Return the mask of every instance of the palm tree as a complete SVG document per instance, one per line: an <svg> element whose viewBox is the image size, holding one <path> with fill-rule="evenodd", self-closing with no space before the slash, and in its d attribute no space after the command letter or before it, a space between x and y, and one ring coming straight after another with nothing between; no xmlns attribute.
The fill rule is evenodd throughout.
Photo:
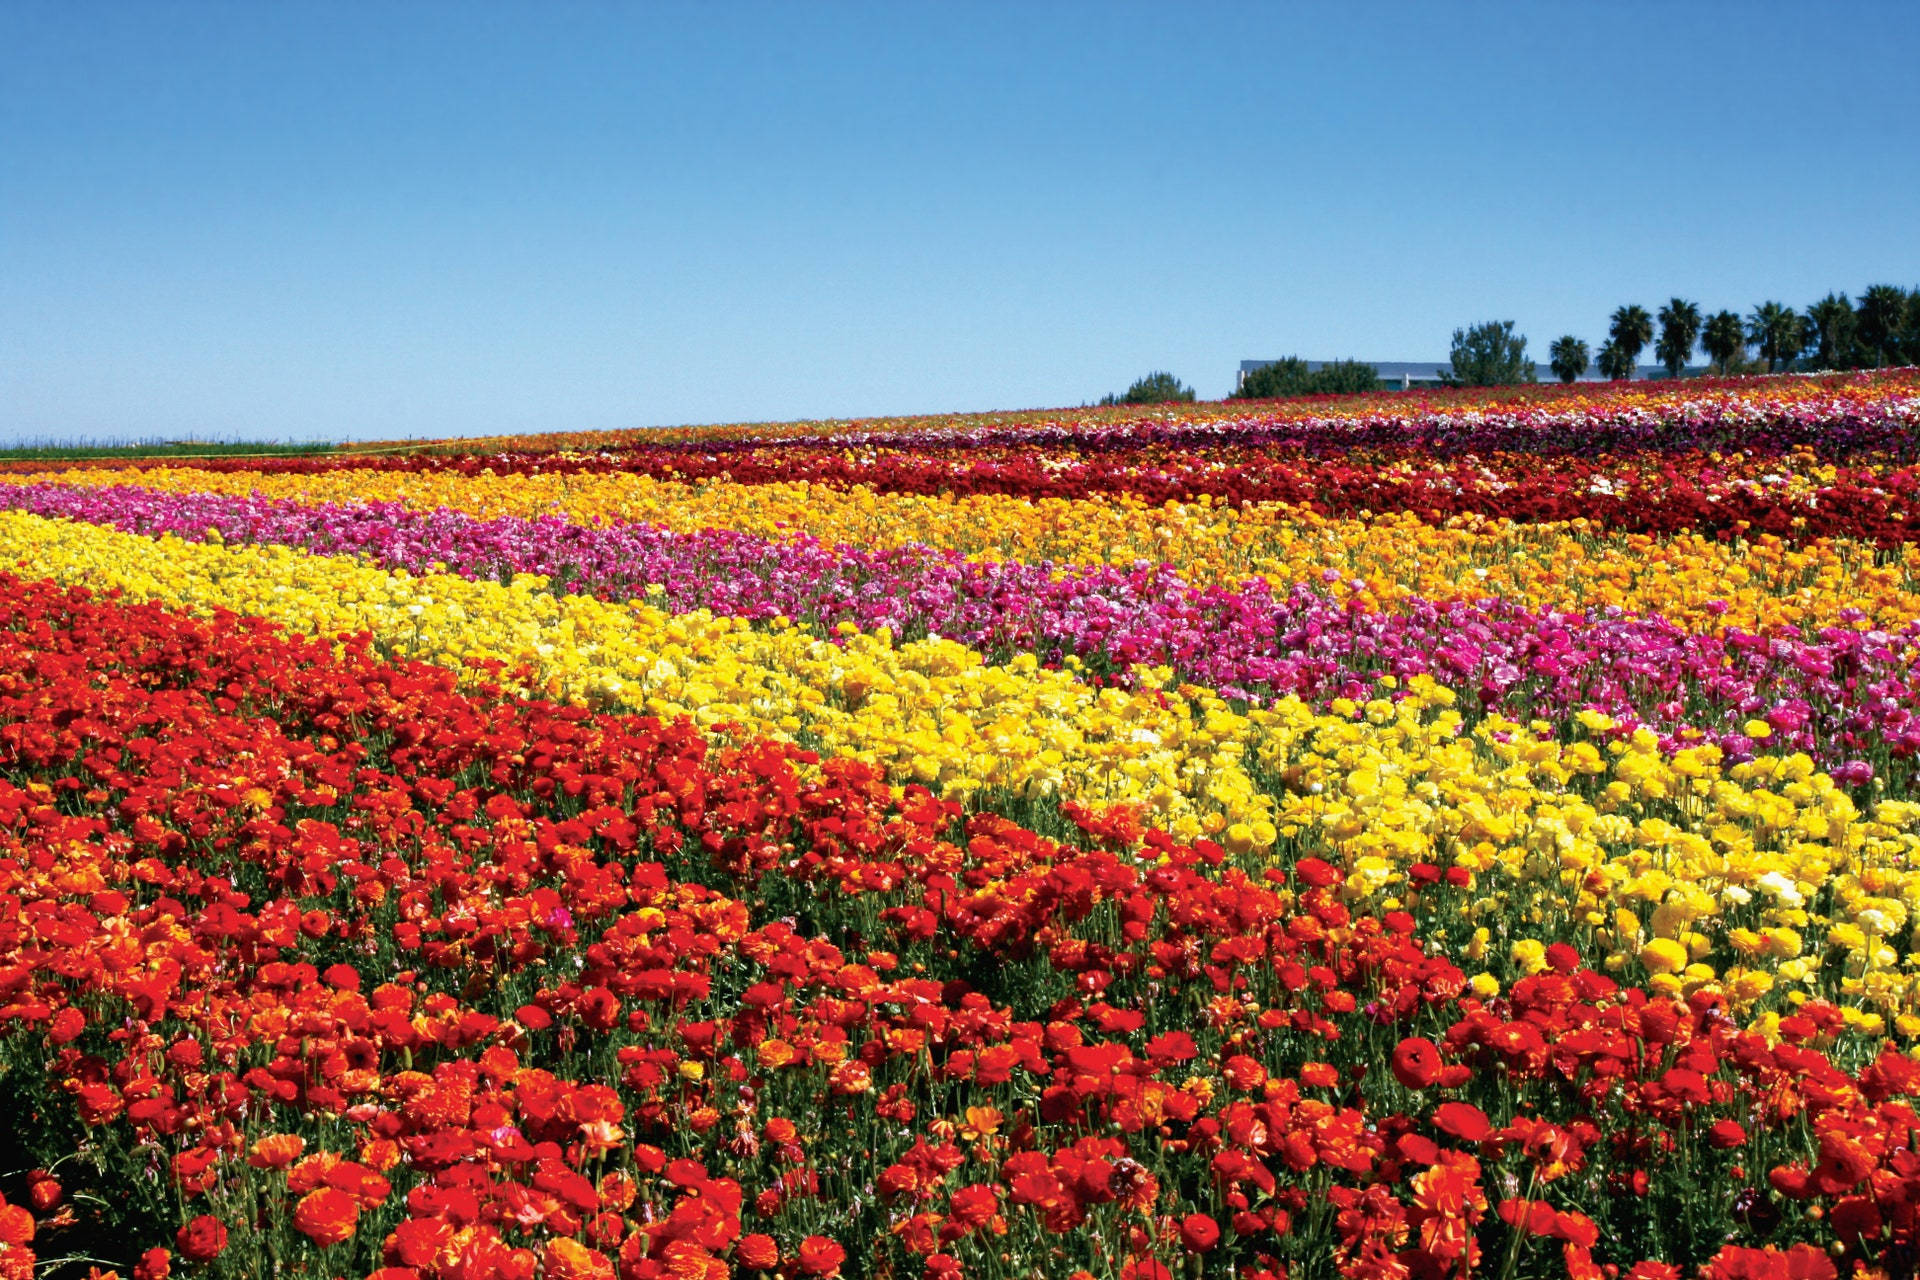
<svg viewBox="0 0 1920 1280"><path fill-rule="evenodd" d="M1637 305L1626 305L1616 309L1611 318L1609 334L1610 340L1624 355L1627 371L1622 377L1631 378L1639 353L1653 338L1653 319L1645 309Z"/></svg>
<svg viewBox="0 0 1920 1280"><path fill-rule="evenodd" d="M1697 304L1674 297L1661 309L1658 316L1661 329L1656 355L1667 370L1669 377L1679 377L1690 359L1700 332L1703 317Z"/></svg>
<svg viewBox="0 0 1920 1280"><path fill-rule="evenodd" d="M1603 345L1597 355L1596 366L1601 374L1610 380L1622 380L1631 379L1634 368L1633 360L1615 337Z"/></svg>
<svg viewBox="0 0 1920 1280"><path fill-rule="evenodd" d="M1701 345L1709 356L1717 372L1724 375L1734 371L1738 364L1744 362L1746 343L1746 332L1738 313L1724 310L1707 319L1703 326Z"/></svg>
<svg viewBox="0 0 1920 1280"><path fill-rule="evenodd" d="M1863 293L1858 305L1857 324L1859 340L1868 361L1876 368L1900 364L1900 339L1906 313L1907 299L1905 290L1893 285L1874 285Z"/></svg>
<svg viewBox="0 0 1920 1280"><path fill-rule="evenodd" d="M1771 373L1781 366L1788 364L1800 352L1802 334L1798 312L1777 302L1769 301L1758 306L1748 319L1747 338L1767 361L1767 371Z"/></svg>
<svg viewBox="0 0 1920 1280"><path fill-rule="evenodd" d="M1565 335L1555 340L1550 347L1550 368L1562 383L1572 383L1588 370L1590 359L1589 349L1586 342L1572 335Z"/></svg>
<svg viewBox="0 0 1920 1280"><path fill-rule="evenodd" d="M1826 297L1808 307L1806 317L1812 326L1812 337L1808 345L1814 348L1813 364L1822 369L1846 368L1857 358L1856 345L1857 318L1851 301L1846 294L1830 292Z"/></svg>

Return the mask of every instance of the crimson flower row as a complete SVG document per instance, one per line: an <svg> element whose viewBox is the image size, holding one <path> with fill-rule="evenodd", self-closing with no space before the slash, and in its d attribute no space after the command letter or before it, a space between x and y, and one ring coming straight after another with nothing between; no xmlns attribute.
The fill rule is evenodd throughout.
<svg viewBox="0 0 1920 1280"><path fill-rule="evenodd" d="M1257 1276L1632 1275L1836 1275L1833 1258L1906 1274L1920 1257L1919 1065L1892 1050L1856 1059L1834 1046L1840 1011L1815 1001L1782 1021L1776 1043L1737 1028L1711 998L1660 1000L1585 967L1575 946L1555 944L1541 973L1499 973L1500 995L1471 986L1437 935L1471 877L1420 866L1399 910L1356 917L1323 860L1266 868L1078 809L1050 817L1053 836L886 784L872 768L759 741L709 742L688 728L458 689L451 673L228 616L200 620L0 578L0 1076L22 1154L38 1162L0 1210L9 1255L78 1238L120 1242L137 1274L255 1275L305 1259L390 1280L555 1276L1114 1274L1158 1280L1189 1264Z"/></svg>

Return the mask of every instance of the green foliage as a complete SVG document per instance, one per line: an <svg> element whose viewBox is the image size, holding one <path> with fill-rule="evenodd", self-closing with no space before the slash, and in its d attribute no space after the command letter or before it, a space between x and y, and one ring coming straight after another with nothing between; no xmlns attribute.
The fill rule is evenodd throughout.
<svg viewBox="0 0 1920 1280"><path fill-rule="evenodd" d="M1323 363L1320 369L1313 373L1311 394L1356 394L1378 390L1380 383L1378 372L1372 364L1355 360L1336 360Z"/></svg>
<svg viewBox="0 0 1920 1280"><path fill-rule="evenodd" d="M1815 369L1841 369L1853 367L1861 362L1858 338L1858 319L1852 303L1846 293L1830 293L1807 308L1806 317L1811 324L1811 339L1806 345L1812 350L1808 361Z"/></svg>
<svg viewBox="0 0 1920 1280"><path fill-rule="evenodd" d="M1616 309L1611 318L1609 333L1610 342L1624 354L1626 370L1622 377L1631 378L1640 352L1653 338L1653 318L1644 308L1637 305L1626 305Z"/></svg>
<svg viewBox="0 0 1920 1280"><path fill-rule="evenodd" d="M1799 354L1805 335L1798 312L1778 302L1770 301L1759 305L1748 319L1746 337L1748 342L1758 348L1760 355L1765 359L1767 372L1771 373L1787 365Z"/></svg>
<svg viewBox="0 0 1920 1280"><path fill-rule="evenodd" d="M1587 342L1573 335L1564 335L1554 341L1550 348L1550 365L1555 376L1563 383L1572 383L1586 372L1590 364L1590 352Z"/></svg>
<svg viewBox="0 0 1920 1280"><path fill-rule="evenodd" d="M1265 365L1246 374L1233 398L1248 399L1271 399L1312 394L1311 388L1313 373L1304 359L1296 356L1288 356Z"/></svg>
<svg viewBox="0 0 1920 1280"><path fill-rule="evenodd" d="M1310 368L1308 362L1296 356L1288 356L1248 373L1233 398L1241 399L1268 399L1313 395L1355 394L1379 390L1379 378L1374 365L1354 360L1325 361L1318 370Z"/></svg>
<svg viewBox="0 0 1920 1280"><path fill-rule="evenodd" d="M1627 380L1632 378L1635 365L1633 358L1617 339L1610 339L1600 350L1597 356L1596 366L1601 374L1610 380Z"/></svg>
<svg viewBox="0 0 1920 1280"><path fill-rule="evenodd" d="M1863 363L1872 367L1892 367L1920 357L1920 353L1908 349L1908 340L1917 323L1911 314L1920 297L1910 298L1906 290L1891 285L1874 285L1863 291L1857 307L1857 332Z"/></svg>
<svg viewBox="0 0 1920 1280"><path fill-rule="evenodd" d="M1702 313L1696 303L1674 297L1659 311L1660 334L1655 353L1670 377L1679 377L1690 359L1702 327Z"/></svg>
<svg viewBox="0 0 1920 1280"><path fill-rule="evenodd" d="M1745 371L1746 330L1738 313L1722 310L1706 320L1702 330L1701 344L1718 374L1727 375Z"/></svg>
<svg viewBox="0 0 1920 1280"><path fill-rule="evenodd" d="M1196 391L1181 382L1175 375L1164 371L1155 371L1137 380L1121 396L1107 395L1099 403L1103 405L1135 405L1195 401Z"/></svg>
<svg viewBox="0 0 1920 1280"><path fill-rule="evenodd" d="M1526 355L1526 336L1514 334L1514 321L1490 321L1454 331L1449 367L1437 370L1440 381L1449 386L1486 386L1528 383L1535 381L1535 367Z"/></svg>

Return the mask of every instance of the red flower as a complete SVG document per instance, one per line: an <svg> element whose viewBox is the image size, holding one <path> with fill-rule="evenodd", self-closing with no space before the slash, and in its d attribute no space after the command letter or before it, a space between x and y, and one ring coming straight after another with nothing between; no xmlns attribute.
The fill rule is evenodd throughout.
<svg viewBox="0 0 1920 1280"><path fill-rule="evenodd" d="M79 1010L69 1006L62 1009L53 1017L49 1030L49 1037L55 1045L65 1045L77 1038L84 1032L86 1024L85 1015Z"/></svg>
<svg viewBox="0 0 1920 1280"><path fill-rule="evenodd" d="M1469 1104L1457 1102L1445 1102L1435 1109L1433 1120L1436 1128L1464 1142L1479 1142L1486 1138L1491 1130L1489 1119L1480 1109Z"/></svg>
<svg viewBox="0 0 1920 1280"><path fill-rule="evenodd" d="M972 1184L955 1191L951 1197L950 1214L955 1222L969 1228L978 1228L990 1222L998 1209L998 1196L995 1188L989 1184Z"/></svg>
<svg viewBox="0 0 1920 1280"><path fill-rule="evenodd" d="M836 1276L846 1257L845 1250L831 1238L813 1234L802 1241L798 1251L798 1266L804 1274L827 1277Z"/></svg>
<svg viewBox="0 0 1920 1280"><path fill-rule="evenodd" d="M1330 864L1318 858L1309 857L1299 860L1295 865L1295 874L1304 882L1312 887L1321 888L1328 887L1339 882L1341 878L1339 871Z"/></svg>
<svg viewBox="0 0 1920 1280"><path fill-rule="evenodd" d="M1395 1077L1408 1089L1421 1090L1430 1086L1439 1076L1443 1065L1436 1045L1424 1038L1410 1037L1400 1042L1393 1054L1391 1068Z"/></svg>
<svg viewBox="0 0 1920 1280"><path fill-rule="evenodd" d="M1732 1149L1744 1145L1748 1136L1743 1126L1731 1119L1725 1119L1715 1123L1709 1128L1707 1136L1710 1144L1719 1149Z"/></svg>
<svg viewBox="0 0 1920 1280"><path fill-rule="evenodd" d="M176 1245L181 1255L192 1261L206 1261L216 1258L226 1247L228 1236L227 1229L219 1220L209 1215L202 1214L180 1228L176 1236Z"/></svg>
<svg viewBox="0 0 1920 1280"><path fill-rule="evenodd" d="M735 1256L742 1265L762 1270L771 1269L779 1263L780 1257L777 1243L770 1236L759 1233L744 1235L735 1246Z"/></svg>
<svg viewBox="0 0 1920 1280"><path fill-rule="evenodd" d="M1548 1202L1521 1198L1511 1198L1500 1202L1497 1208L1498 1216L1517 1232L1528 1235L1554 1235L1559 1216Z"/></svg>
<svg viewBox="0 0 1920 1280"><path fill-rule="evenodd" d="M1299 1072L1299 1079L1302 1084L1314 1088L1336 1088L1340 1080L1338 1069L1326 1062L1308 1062L1302 1066Z"/></svg>
<svg viewBox="0 0 1920 1280"><path fill-rule="evenodd" d="M1260 1088L1266 1082L1267 1073L1263 1065L1247 1055L1234 1055L1224 1064L1223 1074L1229 1084L1237 1090L1248 1091Z"/></svg>
<svg viewBox="0 0 1920 1280"><path fill-rule="evenodd" d="M1181 1222L1180 1237L1190 1252L1205 1254L1218 1244L1221 1234L1218 1224L1211 1216L1198 1212L1187 1215Z"/></svg>
<svg viewBox="0 0 1920 1280"><path fill-rule="evenodd" d="M1824 1252L1811 1245L1796 1244L1784 1252L1771 1247L1755 1248L1728 1245L1715 1255L1701 1271L1702 1280L1836 1280L1837 1272L1833 1263Z"/></svg>

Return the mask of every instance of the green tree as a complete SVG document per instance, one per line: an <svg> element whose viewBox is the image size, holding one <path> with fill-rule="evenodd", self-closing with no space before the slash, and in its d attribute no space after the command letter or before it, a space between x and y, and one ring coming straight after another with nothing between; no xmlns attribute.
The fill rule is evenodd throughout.
<svg viewBox="0 0 1920 1280"><path fill-rule="evenodd" d="M1702 314L1697 304L1674 297L1659 311L1660 334L1655 353L1670 377L1679 378L1690 359L1701 330Z"/></svg>
<svg viewBox="0 0 1920 1280"><path fill-rule="evenodd" d="M1587 371L1590 363L1589 345L1583 340L1573 335L1565 335L1555 340L1550 348L1550 365L1555 376L1563 383L1572 383Z"/></svg>
<svg viewBox="0 0 1920 1280"><path fill-rule="evenodd" d="M1653 319L1645 309L1637 305L1626 305L1616 309L1611 318L1609 332L1610 341L1624 354L1628 370L1624 377L1631 378L1639 354L1653 338Z"/></svg>
<svg viewBox="0 0 1920 1280"><path fill-rule="evenodd" d="M1857 306L1857 333L1865 363L1873 367L1889 367L1903 362L1903 339L1907 323L1909 300L1905 290L1893 285L1874 285L1864 291Z"/></svg>
<svg viewBox="0 0 1920 1280"><path fill-rule="evenodd" d="M1313 375L1306 361L1296 356L1288 356L1262 366L1246 374L1234 398L1251 399L1271 399L1309 394Z"/></svg>
<svg viewBox="0 0 1920 1280"><path fill-rule="evenodd" d="M1812 327L1812 337L1806 345L1811 348L1813 367L1821 369L1839 369L1851 367L1860 361L1857 338L1857 317L1852 303L1846 293L1830 293L1807 308L1806 317Z"/></svg>
<svg viewBox="0 0 1920 1280"><path fill-rule="evenodd" d="M1724 375L1740 372L1745 365L1746 331L1738 314L1726 309L1708 318L1703 325L1701 344L1717 372Z"/></svg>
<svg viewBox="0 0 1920 1280"><path fill-rule="evenodd" d="M1196 393L1169 372L1155 371L1137 380L1120 396L1107 395L1100 403L1104 405L1122 404L1133 405L1175 402L1190 402L1196 400Z"/></svg>
<svg viewBox="0 0 1920 1280"><path fill-rule="evenodd" d="M1326 362L1310 376L1311 394L1355 394L1380 390L1379 373L1373 364L1354 360L1337 360Z"/></svg>
<svg viewBox="0 0 1920 1280"><path fill-rule="evenodd" d="M1243 399L1268 399L1306 395L1351 394L1380 390L1378 372L1373 364L1352 360L1325 361L1318 370L1310 368L1308 362L1296 356L1290 356L1265 365L1245 375L1233 398Z"/></svg>
<svg viewBox="0 0 1920 1280"><path fill-rule="evenodd" d="M1514 321L1478 323L1468 329L1456 329L1453 334L1449 367L1437 370L1438 378L1447 386L1481 386L1506 385L1535 381L1535 368L1526 353L1526 337L1513 333Z"/></svg>
<svg viewBox="0 0 1920 1280"><path fill-rule="evenodd" d="M1620 344L1617 338L1612 338L1601 347L1597 355L1596 366L1599 372L1610 380L1627 380L1632 378L1635 365L1634 360Z"/></svg>
<svg viewBox="0 0 1920 1280"><path fill-rule="evenodd" d="M1771 373L1789 364L1800 351L1803 335L1799 316L1796 311L1777 302L1769 301L1758 306L1748 319L1746 336L1748 342L1757 347L1760 355L1767 361L1767 372Z"/></svg>

